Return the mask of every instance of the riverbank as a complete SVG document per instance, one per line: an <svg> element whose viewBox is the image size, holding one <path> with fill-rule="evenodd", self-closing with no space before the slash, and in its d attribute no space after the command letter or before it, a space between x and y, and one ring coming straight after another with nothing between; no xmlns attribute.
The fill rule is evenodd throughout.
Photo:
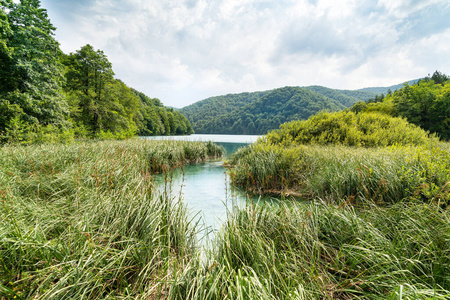
<svg viewBox="0 0 450 300"><path fill-rule="evenodd" d="M343 198L354 204L363 201L370 201L382 205L400 202L406 199L415 199L427 203L436 203L445 209L450 203L450 144L441 142L418 145L397 145L386 147L369 148L332 145L327 146L311 145L298 145L284 146L262 143L258 143L239 150L231 160L230 176L235 184L252 192L259 194L273 193L299 195L304 199L318 199L325 200L329 203L339 203Z"/></svg>

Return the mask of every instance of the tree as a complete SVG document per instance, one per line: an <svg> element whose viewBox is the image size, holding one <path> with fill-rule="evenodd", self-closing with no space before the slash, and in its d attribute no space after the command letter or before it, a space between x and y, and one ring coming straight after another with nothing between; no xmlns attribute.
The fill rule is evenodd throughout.
<svg viewBox="0 0 450 300"><path fill-rule="evenodd" d="M6 14L2 9L0 12L0 94L12 91L14 85L13 81L15 77L11 76L13 69L13 65L14 65L11 54L11 49L7 46L8 38L11 36L12 32L9 25L8 18Z"/></svg>
<svg viewBox="0 0 450 300"><path fill-rule="evenodd" d="M409 122L419 126L427 131L438 134L441 138L450 139L450 82L436 83L432 80L423 80L418 84L411 86L406 86L387 97L385 101L392 101L394 108L394 115L406 118Z"/></svg>
<svg viewBox="0 0 450 300"><path fill-rule="evenodd" d="M111 64L102 50L95 50L92 46L88 44L66 58L65 63L69 68L66 74L67 84L67 89L78 97L78 101L77 105L81 113L75 117L87 126L95 134L102 130L105 124L105 118L102 118L108 110L109 103L106 94L107 85L112 83L114 74Z"/></svg>
<svg viewBox="0 0 450 300"><path fill-rule="evenodd" d="M8 117L1 119L0 131L4 131L8 127L11 120L17 117L27 125L35 124L39 125L56 124L63 126L68 112L67 103L62 93L63 71L58 59L61 54L58 43L53 37L55 29L48 18L46 10L41 8L39 0L23 0L18 3L8 0L0 0L1 9L0 20L2 26L0 33L1 37L0 46L0 55L2 59L0 66L1 78L0 99L1 114Z"/></svg>
<svg viewBox="0 0 450 300"><path fill-rule="evenodd" d="M433 80L435 84L441 84L443 85L446 81L450 80L450 77L436 70L433 74L431 78L431 80Z"/></svg>

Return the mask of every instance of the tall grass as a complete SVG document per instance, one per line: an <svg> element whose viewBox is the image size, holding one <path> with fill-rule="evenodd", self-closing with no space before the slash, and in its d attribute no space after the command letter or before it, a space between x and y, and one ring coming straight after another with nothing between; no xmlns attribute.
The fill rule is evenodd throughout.
<svg viewBox="0 0 450 300"><path fill-rule="evenodd" d="M249 205L245 210L236 210L231 213L206 266L194 261L181 273L177 274L170 295L175 299L449 299L450 293L450 214L433 206L423 205L412 206L396 204L388 208L367 205L362 212L344 203L340 206L319 204L281 203L275 206L267 205Z"/></svg>
<svg viewBox="0 0 450 300"><path fill-rule="evenodd" d="M230 171L231 177L236 184L256 192L263 193L274 191L288 192L292 190L306 198L323 198L332 201L338 201L344 198L352 200L368 199L380 203L394 203L406 198L416 198L428 202L437 202L444 206L450 204L450 152L447 144L436 144L420 146L394 146L383 148L361 148L341 146L294 146L285 148L280 146L258 143L237 152L232 161L234 167Z"/></svg>
<svg viewBox="0 0 450 300"><path fill-rule="evenodd" d="M201 143L135 140L119 142L89 142L66 145L6 146L0 149L0 293L1 297L24 299L69 299L140 298L147 299L165 297L170 289L168 284L175 275L196 253L196 228L181 201L167 194L157 195L154 191L152 176L155 171L168 169L185 163L199 161L211 156L220 155L220 148Z"/></svg>
<svg viewBox="0 0 450 300"><path fill-rule="evenodd" d="M0 297L22 299L341 299L450 299L450 210L445 208L448 203L449 149L447 143L431 147L393 147L381 149L305 146L286 148L256 145L238 152L232 174L236 182L242 178L242 184L258 184L261 189L298 189L315 200L308 203L290 202L251 204L244 208L233 208L206 258L198 251L197 228L182 202L168 193L156 194L152 178L155 172L166 171L183 164L219 155L221 150L212 144L181 142L138 141L89 142L66 145L6 146L0 150Z"/></svg>

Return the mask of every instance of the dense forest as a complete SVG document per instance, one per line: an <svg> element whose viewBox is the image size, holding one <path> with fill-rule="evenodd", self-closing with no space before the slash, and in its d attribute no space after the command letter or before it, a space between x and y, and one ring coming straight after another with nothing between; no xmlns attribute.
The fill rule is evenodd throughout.
<svg viewBox="0 0 450 300"><path fill-rule="evenodd" d="M209 98L185 107L180 110L189 120L197 133L236 134L265 134L270 130L278 128L282 123L298 119L303 120L321 111L338 111L349 107L360 101L368 101L377 96L374 92L362 90L353 91L332 89L320 86L309 86L307 87L287 87L261 92L234 94Z"/></svg>
<svg viewBox="0 0 450 300"><path fill-rule="evenodd" d="M48 17L46 10L40 7L40 0L14 1L1 1L0 22L0 142L43 142L53 140L65 140L77 137L124 138L136 135L168 135L193 133L190 123L183 115L171 108L165 108L158 99L153 99L129 87L121 81L114 78L114 72L111 64L103 51L94 49L91 45L86 45L74 53L64 54L54 36L55 29Z"/></svg>

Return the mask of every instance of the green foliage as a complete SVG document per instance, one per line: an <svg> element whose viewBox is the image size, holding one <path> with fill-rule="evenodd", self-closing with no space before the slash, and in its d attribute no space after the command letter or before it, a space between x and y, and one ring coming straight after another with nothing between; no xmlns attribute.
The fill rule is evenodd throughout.
<svg viewBox="0 0 450 300"><path fill-rule="evenodd" d="M399 84L387 87L372 87L360 89L357 91L360 91L372 93L375 95L385 95L393 92L394 91L401 89L405 84L412 85L413 85L419 82L425 78L419 78L421 79L416 79L412 80Z"/></svg>
<svg viewBox="0 0 450 300"><path fill-rule="evenodd" d="M13 50L9 48L7 42L12 33L6 13L2 8L0 11L0 94L12 91L14 88L14 78L10 75L13 71L14 63L11 55Z"/></svg>
<svg viewBox="0 0 450 300"><path fill-rule="evenodd" d="M280 129L270 132L266 138L267 143L288 145L292 143L297 144L338 144L342 145L371 147L392 145L395 144L421 144L429 141L430 139L425 131L409 123L405 120L400 118L394 118L384 114L376 113L364 113L356 114L351 111L341 111L343 112L329 113L323 112L311 117L307 120L303 121L295 121L283 124Z"/></svg>
<svg viewBox="0 0 450 300"><path fill-rule="evenodd" d="M193 133L192 127L185 117L169 109L164 108L158 99L151 99L143 94L131 89L122 82L113 78L112 66L103 52L87 45L74 53L65 56L61 51L58 43L53 37L55 29L48 18L46 10L41 8L39 0L24 0L18 1L2 0L0 6L0 142L19 142L24 143L54 141L60 140L67 141L74 137L85 136L104 138L124 138L133 136L137 133L147 135L166 134L164 135Z"/></svg>
<svg viewBox="0 0 450 300"><path fill-rule="evenodd" d="M380 112L392 116L401 117L405 118L409 122L418 126L446 140L450 140L450 82L448 76L437 71L432 76L419 81L415 85L404 84L403 88L398 90L393 93L388 93L386 97L382 96L368 101L368 104L361 103L356 103L350 110L357 113L362 112Z"/></svg>
<svg viewBox="0 0 450 300"><path fill-rule="evenodd" d="M346 107L349 107L355 103L359 101L367 101L373 97L374 97L374 93L366 91L362 91L342 90L328 88L321 86L308 86L304 88L313 91L329 98L337 101L342 104Z"/></svg>
<svg viewBox="0 0 450 300"><path fill-rule="evenodd" d="M450 80L450 77L445 74L442 73L436 70L431 77L431 78L426 77L425 80L427 80L431 79L436 84L443 84Z"/></svg>
<svg viewBox="0 0 450 300"><path fill-rule="evenodd" d="M407 86L387 97L386 101L391 101L394 106L396 115L406 118L409 122L421 127L426 130L436 134L440 137L447 140L450 139L450 81L436 83L432 80L422 81L418 85Z"/></svg>
<svg viewBox="0 0 450 300"><path fill-rule="evenodd" d="M18 144L63 143L72 143L75 137L80 135L78 130L75 128L63 128L54 126L50 124L46 125L36 124L30 125L23 122L18 115L9 121L8 125L4 132L0 136L0 143Z"/></svg>
<svg viewBox="0 0 450 300"><path fill-rule="evenodd" d="M343 198L366 199L383 203L393 203L408 198L416 198L426 202L438 202L445 206L450 203L449 191L447 187L449 180L450 158L448 150L437 147L438 138L428 136L427 132L401 119L378 113L356 113L349 111L333 113L321 113L312 117L305 121L296 121L283 124L279 130L273 131L253 145L237 152L232 161L233 168L230 172L233 182L240 186L258 193L294 193L307 198L326 198L335 202ZM367 148L344 148L335 146L364 146ZM317 145L312 147L305 147L306 144ZM392 147L370 149L369 147L384 147ZM318 145L332 145L326 147Z"/></svg>
<svg viewBox="0 0 450 300"><path fill-rule="evenodd" d="M236 94L230 94L222 96L212 97L206 99L195 103L181 109L180 112L188 118L197 133L213 133L206 130L205 127L208 123L214 122L214 119L222 115L228 114L257 100L268 93L267 91L263 92L244 93Z"/></svg>
<svg viewBox="0 0 450 300"><path fill-rule="evenodd" d="M67 82L67 88L71 105L71 116L76 122L80 122L90 129L93 135L101 138L128 137L135 135L174 135L189 134L193 133L192 127L185 117L172 109L164 107L158 99L152 99L142 93L130 88L119 80L113 79L113 71L110 63L102 51L93 49L91 45L86 45L75 53L71 54L64 60L68 70L66 74Z"/></svg>
<svg viewBox="0 0 450 300"><path fill-rule="evenodd" d="M62 67L58 60L60 53L59 45L53 37L54 28L48 18L46 11L40 8L40 3L36 0L16 2L10 1L2 1L0 20L2 24L0 35L0 55L2 59L0 66L1 79L0 96L0 107L2 111L2 119L0 125L0 132L4 132L13 118L18 117L26 124L36 126L56 125L57 127L66 126L67 106L62 93Z"/></svg>
<svg viewBox="0 0 450 300"><path fill-rule="evenodd" d="M344 105L335 100L304 88L294 87L287 87L273 90L259 98L244 106L227 113L219 115L207 121L202 123L201 128L195 117L190 117L195 126L196 133L242 134L264 134L273 129L278 128L280 124L290 120L304 119L323 110L335 111L346 108ZM210 103L205 100L208 105ZM184 112L183 108L180 112Z"/></svg>
<svg viewBox="0 0 450 300"><path fill-rule="evenodd" d="M159 195L154 188L151 170L154 157L149 155L162 146L160 141L132 140L124 142L119 141L87 142L54 145L4 146L0 149L0 298L33 299L72 299L163 298L167 295L168 285L176 268L182 268L196 253L196 229L182 201L167 194ZM192 161L199 159L211 147L203 143L176 142L164 141L164 156L187 151ZM174 161L165 168L173 168L188 160Z"/></svg>
<svg viewBox="0 0 450 300"><path fill-rule="evenodd" d="M178 274L171 290L172 298L179 299L428 299L447 299L450 295L450 252L448 243L450 236L450 212L426 205L410 206L399 204L384 208L367 205L361 210L343 204L338 206L309 203L288 202L274 204L251 204L243 209L234 209L229 215L225 226L216 239L216 247L212 252L206 266L196 261L192 262L187 270Z"/></svg>
<svg viewBox="0 0 450 300"><path fill-rule="evenodd" d="M68 70L65 75L67 80L66 88L78 102L70 104L77 106L72 111L80 112L71 116L75 121L80 122L87 126L94 135L98 134L101 130L105 131L118 132L135 124L129 124L137 110L137 101L134 101L130 90L122 83L113 79L113 72L111 64L104 53L100 50L96 50L90 45L86 45L76 52L69 55L65 62Z"/></svg>
<svg viewBox="0 0 450 300"><path fill-rule="evenodd" d="M280 145L271 145L260 142L256 144L238 151L231 162L234 167L230 171L230 176L235 184L257 193L277 193L286 194L293 193L308 199L326 199L331 202L338 202L342 199L361 201L369 200L380 204L400 202L405 199L413 199L446 207L450 204L450 151L440 144L434 144L418 146L394 146L383 148L361 148L337 146L295 146L287 148Z"/></svg>
<svg viewBox="0 0 450 300"><path fill-rule="evenodd" d="M365 102L378 97L374 92L361 90L353 91L332 89L320 86L309 86L305 87L288 87L262 92L234 94L209 98L195 103L181 109L180 112L187 116L197 133L248 134L266 134L269 130L278 128L282 123L293 120L302 120L323 110L335 111L350 107L359 101Z"/></svg>

